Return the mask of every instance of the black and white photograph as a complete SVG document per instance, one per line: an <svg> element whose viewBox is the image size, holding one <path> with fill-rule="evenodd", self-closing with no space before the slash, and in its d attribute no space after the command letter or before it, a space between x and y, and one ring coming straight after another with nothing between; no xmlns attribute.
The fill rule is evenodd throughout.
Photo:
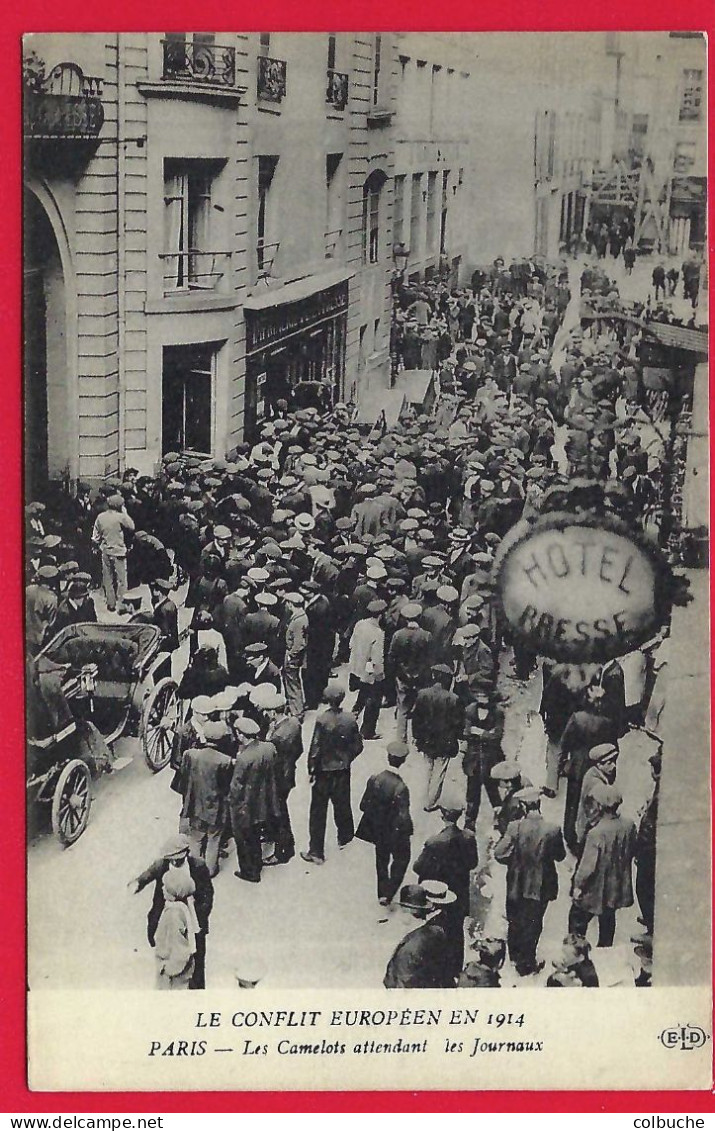
<svg viewBox="0 0 715 1131"><path fill-rule="evenodd" d="M27 35L23 42L25 527L29 991L144 991L148 1017L161 989L231 992L242 1009L259 1009L267 990L449 990L468 1007L472 990L578 989L584 1025L599 989L710 986L710 884L706 48L702 33L155 32ZM500 993L478 996L481 1007L498 1012Z"/></svg>

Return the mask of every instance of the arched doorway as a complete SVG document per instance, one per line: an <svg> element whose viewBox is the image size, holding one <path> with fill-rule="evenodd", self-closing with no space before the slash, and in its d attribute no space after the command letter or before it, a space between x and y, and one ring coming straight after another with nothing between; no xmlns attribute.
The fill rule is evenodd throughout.
<svg viewBox="0 0 715 1131"><path fill-rule="evenodd" d="M24 202L24 304L23 308L24 360L25 487L28 499L44 492L50 480L66 480L70 474L71 429L70 424L71 406L69 397L66 288L64 268L55 232L45 209L33 192L26 191Z"/></svg>

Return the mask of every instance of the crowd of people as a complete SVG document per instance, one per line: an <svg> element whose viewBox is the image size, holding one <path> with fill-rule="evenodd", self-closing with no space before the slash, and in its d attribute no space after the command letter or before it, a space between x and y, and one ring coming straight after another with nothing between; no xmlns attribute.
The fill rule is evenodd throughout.
<svg viewBox="0 0 715 1131"><path fill-rule="evenodd" d="M186 646L180 624L188 618L188 663L178 683L183 708L166 785L177 793L177 824L159 858L134 883L135 891L154 884L148 927L160 988L203 988L207 939L216 873L230 867L243 883L259 884L269 868L287 866L304 835L290 811L297 775L308 773L311 795L304 864L323 865L329 806L342 850L356 837L374 845L377 905L415 919L387 965L383 984L392 987L498 986L507 957L517 977L532 977L545 965L537 953L546 915L568 875L571 905L548 986L598 985L587 936L592 918L598 920L598 948L613 945L618 911L638 901L643 932L634 942L641 965L636 984L649 985L653 940L659 754L652 756L652 794L637 822L622 813L618 748L626 732L657 711L658 637L639 652L601 666L546 663L508 636L492 578L493 556L515 522L530 523L547 507L551 491L582 475L596 481L602 506L666 544L675 520L668 508L669 407L654 424L638 352L639 336L603 319L562 327L571 292L567 267L534 259L480 273L470 291L452 291L441 282L400 288L396 364L411 369L416 356L438 376L439 396L431 414L406 413L395 426L357 427L343 404L323 414L279 400L252 443L240 444L222 460L167 453L154 477L129 469L95 491L81 482L75 495L56 493L27 506L27 646L31 658L66 624L95 619L152 621L161 629L162 649L174 657ZM543 781L531 781L503 733L510 686L541 679L540 707L547 741ZM474 879L477 867L506 868L505 938L486 936ZM369 745L384 752L384 765L357 797L350 771ZM425 796L411 794L402 774L406 760L425 760ZM416 810L442 825L422 843L413 843Z"/></svg>

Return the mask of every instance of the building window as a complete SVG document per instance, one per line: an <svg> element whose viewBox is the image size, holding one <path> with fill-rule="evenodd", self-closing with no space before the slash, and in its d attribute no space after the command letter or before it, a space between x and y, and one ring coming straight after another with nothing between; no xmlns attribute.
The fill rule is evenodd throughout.
<svg viewBox="0 0 715 1131"><path fill-rule="evenodd" d="M421 174L413 174L411 184L410 237L410 249L413 253L412 258L419 258L418 250L421 245L420 236L421 202Z"/></svg>
<svg viewBox="0 0 715 1131"><path fill-rule="evenodd" d="M441 205L440 228L440 254L446 254L447 217L448 211L448 196L449 170L442 172L442 194Z"/></svg>
<svg viewBox="0 0 715 1131"><path fill-rule="evenodd" d="M689 173L695 164L696 160L696 141L682 141L676 143L675 150L673 170L676 175L683 175Z"/></svg>
<svg viewBox="0 0 715 1131"><path fill-rule="evenodd" d="M362 324L359 329L358 358L358 371L364 369L366 357L365 352L365 339L367 328L367 324Z"/></svg>
<svg viewBox="0 0 715 1131"><path fill-rule="evenodd" d="M188 289L213 289L226 271L228 253L212 246L216 239L212 235L212 194L216 177L220 167L218 163L195 160L181 161L167 158L164 163L165 251L163 255L165 291Z"/></svg>
<svg viewBox="0 0 715 1131"><path fill-rule="evenodd" d="M336 65L336 35L330 34L328 37L327 68L329 71L335 69Z"/></svg>
<svg viewBox="0 0 715 1131"><path fill-rule="evenodd" d="M217 347L215 343L208 344L172 346L164 347L162 374L162 451L188 452L199 455L211 455L213 448L213 428Z"/></svg>
<svg viewBox="0 0 715 1131"><path fill-rule="evenodd" d="M343 221L343 198L341 169L342 153L327 153L326 158L326 210L325 233L325 253L327 259L335 256L341 240Z"/></svg>
<svg viewBox="0 0 715 1131"><path fill-rule="evenodd" d="M405 175L399 175L394 178L394 198L393 221L393 246L403 243L404 207Z"/></svg>
<svg viewBox="0 0 715 1131"><path fill-rule="evenodd" d="M374 36L373 57L372 105L377 107L379 103L382 43L382 37L379 33Z"/></svg>
<svg viewBox="0 0 715 1131"><path fill-rule="evenodd" d="M273 212L271 208L271 189L279 157L271 155L258 156L257 188L258 196L256 243L257 265L260 272L270 273L278 248L278 243L275 239L275 232L273 226Z"/></svg>
<svg viewBox="0 0 715 1131"><path fill-rule="evenodd" d="M437 172L430 172L428 175L427 190L426 213L427 241L427 247L428 253L432 253L435 249L436 235L436 194Z"/></svg>
<svg viewBox="0 0 715 1131"><path fill-rule="evenodd" d="M701 113L703 82L703 70L686 69L683 73L683 84L679 117L681 121L695 121L700 119Z"/></svg>
<svg viewBox="0 0 715 1131"><path fill-rule="evenodd" d="M259 55L266 57L270 54L271 38L271 33L259 33Z"/></svg>
<svg viewBox="0 0 715 1131"><path fill-rule="evenodd" d="M363 190L363 212L362 217L363 239L363 262L371 264L378 263L381 252L381 196L385 178L383 173L376 171L370 175L366 181Z"/></svg>

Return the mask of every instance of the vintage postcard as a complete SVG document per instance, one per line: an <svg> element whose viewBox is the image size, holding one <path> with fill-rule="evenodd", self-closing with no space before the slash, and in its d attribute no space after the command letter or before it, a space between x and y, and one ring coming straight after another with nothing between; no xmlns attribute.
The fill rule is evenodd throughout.
<svg viewBox="0 0 715 1131"><path fill-rule="evenodd" d="M26 35L23 44L25 547L28 843L28 1076L32 1090L693 1089L712 1086L709 669L708 344L706 46L703 33L144 32Z"/></svg>

